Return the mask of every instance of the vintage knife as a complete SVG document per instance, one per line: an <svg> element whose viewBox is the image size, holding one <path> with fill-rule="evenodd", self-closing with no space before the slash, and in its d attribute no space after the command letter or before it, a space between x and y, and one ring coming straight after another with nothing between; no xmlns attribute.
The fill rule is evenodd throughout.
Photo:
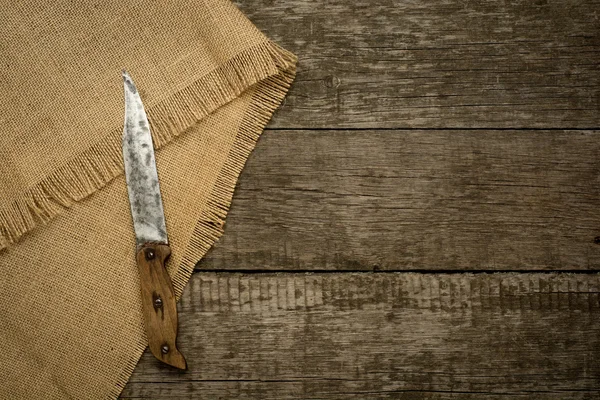
<svg viewBox="0 0 600 400"><path fill-rule="evenodd" d="M128 193L137 246L136 258L140 276L144 318L150 350L157 359L176 368L186 369L187 365L183 356L176 347L178 321L175 297L171 280L164 263L171 253L168 243L165 220L152 140L148 120L140 96L131 78L126 71L123 71L125 102L125 115L122 147Z"/></svg>

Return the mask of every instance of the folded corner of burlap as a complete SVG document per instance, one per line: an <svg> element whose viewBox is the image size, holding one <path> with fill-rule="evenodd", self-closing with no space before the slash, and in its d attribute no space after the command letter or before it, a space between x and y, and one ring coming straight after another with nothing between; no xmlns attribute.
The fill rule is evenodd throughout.
<svg viewBox="0 0 600 400"><path fill-rule="evenodd" d="M170 242L173 253L168 268L179 299L195 265L220 236L238 176L268 121L286 94L295 76L296 57L266 38L229 0L155 2L148 0L123 1L108 5L30 0L26 3L6 2L0 10L0 60L5 67L0 83L3 90L0 147L0 264L5 276L0 282L0 333L6 350L0 368L7 384L0 386L0 398L117 398L146 346L137 269L133 253L135 243L124 178L121 145L123 110L121 70L125 66L136 82L145 105L152 132Z"/></svg>
<svg viewBox="0 0 600 400"><path fill-rule="evenodd" d="M246 136L258 137L287 92L295 76L297 57L268 39L244 50L220 64L216 68L149 108L148 113L155 148L159 149L190 128L197 122L254 86L254 98L247 112L246 126L242 128ZM17 187L4 196L0 196L0 251L16 242L25 234L39 225L48 223L74 203L83 199L100 189L117 176L123 173L123 164L119 140L123 127L116 127L104 137L91 137L82 151L76 153L64 152L59 148L55 154L45 153L60 159L55 168L31 163L16 166L14 171L9 168L15 164L4 165L1 177L8 186ZM28 169L41 178L25 184L12 182L14 172L21 172ZM17 149L8 142L3 151L11 158L28 149ZM27 160L35 159L42 149L34 148ZM39 141L45 141L44 135L52 135L55 131L46 131L39 135ZM74 129L66 125L67 136ZM35 136L41 132L27 132Z"/></svg>

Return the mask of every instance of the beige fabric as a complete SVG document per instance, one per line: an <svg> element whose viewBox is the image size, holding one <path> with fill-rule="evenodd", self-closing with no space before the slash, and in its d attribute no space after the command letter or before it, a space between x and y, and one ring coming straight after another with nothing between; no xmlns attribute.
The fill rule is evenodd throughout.
<svg viewBox="0 0 600 400"><path fill-rule="evenodd" d="M120 70L125 67L136 82L148 113L157 152L157 162L172 253L168 267L179 297L196 263L219 237L238 174L271 114L280 103L294 76L295 57L266 39L228 0L27 1L0 0L0 184L0 319L0 338L2 345L0 399L100 399L117 397L146 346L139 294L139 280L134 258L134 236L124 178L120 144L123 120L123 91Z"/></svg>

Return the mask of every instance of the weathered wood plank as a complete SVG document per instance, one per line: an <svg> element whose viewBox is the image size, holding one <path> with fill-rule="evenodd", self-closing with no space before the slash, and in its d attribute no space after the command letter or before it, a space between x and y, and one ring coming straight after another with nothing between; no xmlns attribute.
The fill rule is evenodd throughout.
<svg viewBox="0 0 600 400"><path fill-rule="evenodd" d="M600 267L600 245L594 241L600 234L598 203L600 196L600 131L511 131L507 130L393 131L270 131L265 133L241 176L226 223L224 236L198 265L198 269L353 270L405 270L409 269L488 270L596 269Z"/></svg>
<svg viewBox="0 0 600 400"><path fill-rule="evenodd" d="M259 274L213 274L197 273L192 278L180 303L180 346L188 357L189 371L182 373L162 365L148 353L144 355L122 395L123 399L146 398L200 399L229 398L291 399L376 398L413 399L498 399L502 398L585 399L598 397L600 384L600 277L594 274L454 274L450 275L399 273Z"/></svg>
<svg viewBox="0 0 600 400"><path fill-rule="evenodd" d="M299 56L299 73L285 105L271 123L271 127L367 127L395 128L400 127L563 127L587 128L600 126L600 21L597 15L600 5L597 0L446 1L378 0L300 0L292 2L285 0L239 0L240 9L263 31Z"/></svg>

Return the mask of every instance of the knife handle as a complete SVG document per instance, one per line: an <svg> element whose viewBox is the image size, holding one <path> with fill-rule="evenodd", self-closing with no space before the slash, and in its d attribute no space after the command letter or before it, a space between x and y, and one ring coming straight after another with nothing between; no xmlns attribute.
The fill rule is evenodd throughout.
<svg viewBox="0 0 600 400"><path fill-rule="evenodd" d="M187 362L176 346L178 326L178 320L175 295L170 277L165 267L165 262L171 253L170 246L163 244L147 243L138 251L136 259L140 275L143 310L147 336L151 352L160 361L180 369L187 369Z"/></svg>

